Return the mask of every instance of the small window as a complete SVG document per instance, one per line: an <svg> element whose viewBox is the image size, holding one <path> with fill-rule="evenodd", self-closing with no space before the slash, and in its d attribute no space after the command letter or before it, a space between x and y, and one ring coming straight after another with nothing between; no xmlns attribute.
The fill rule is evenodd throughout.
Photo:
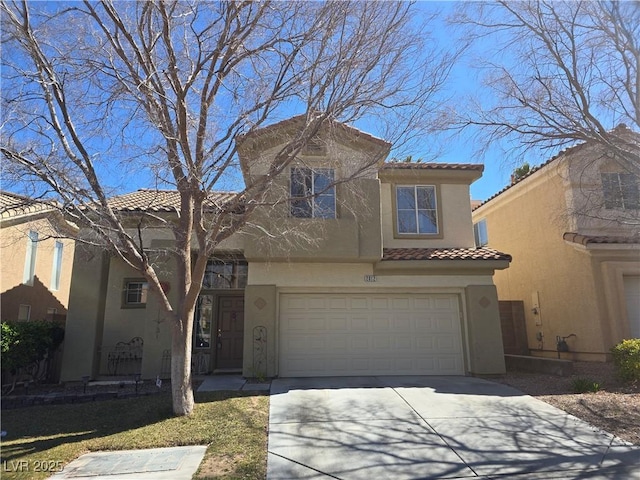
<svg viewBox="0 0 640 480"><path fill-rule="evenodd" d="M63 255L63 243L57 240L55 243L53 255L53 262L51 280L51 290L59 290Z"/></svg>
<svg viewBox="0 0 640 480"><path fill-rule="evenodd" d="M144 279L128 279L130 280L125 280L123 294L123 307L130 308L144 308L147 302L148 284Z"/></svg>
<svg viewBox="0 0 640 480"><path fill-rule="evenodd" d="M314 170L306 168L291 168L291 216L298 218L336 218L336 202L334 176L334 170L330 169L318 169Z"/></svg>
<svg viewBox="0 0 640 480"><path fill-rule="evenodd" d="M438 234L438 226L436 196L436 190L435 186L398 186L396 189L396 212L397 230L398 234Z"/></svg>
<svg viewBox="0 0 640 480"><path fill-rule="evenodd" d="M478 222L474 224L474 231L475 243L477 247L481 247L488 244L488 235L487 230L486 219L483 219Z"/></svg>
<svg viewBox="0 0 640 480"><path fill-rule="evenodd" d="M635 210L640 209L640 195L638 185L638 179L636 175L628 173L602 173L601 176L603 189L604 205L605 209L616 209Z"/></svg>
<svg viewBox="0 0 640 480"><path fill-rule="evenodd" d="M23 283L27 285L33 285L35 274L36 259L37 255L38 239L38 233L34 231L29 231L28 235L25 261L23 279Z"/></svg>
<svg viewBox="0 0 640 480"><path fill-rule="evenodd" d="M30 313L31 309L30 305L22 304L19 305L18 317L18 321L29 321L30 319Z"/></svg>

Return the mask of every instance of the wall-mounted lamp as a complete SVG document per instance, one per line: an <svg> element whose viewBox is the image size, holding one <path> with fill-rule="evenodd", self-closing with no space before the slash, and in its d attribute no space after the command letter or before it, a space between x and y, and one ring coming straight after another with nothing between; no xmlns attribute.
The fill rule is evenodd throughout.
<svg viewBox="0 0 640 480"><path fill-rule="evenodd" d="M539 308L537 307L533 307L531 310L534 315L539 315Z"/></svg>

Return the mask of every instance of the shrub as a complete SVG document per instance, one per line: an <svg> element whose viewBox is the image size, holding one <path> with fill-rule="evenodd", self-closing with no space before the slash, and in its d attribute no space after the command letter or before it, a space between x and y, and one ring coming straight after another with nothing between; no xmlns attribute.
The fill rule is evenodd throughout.
<svg viewBox="0 0 640 480"><path fill-rule="evenodd" d="M577 378L572 381L572 387L574 393L590 393L588 392L594 393L600 390L600 384L595 382L592 380L585 378Z"/></svg>
<svg viewBox="0 0 640 480"><path fill-rule="evenodd" d="M640 339L628 339L622 341L611 349L612 354L617 376L624 382L640 381Z"/></svg>
<svg viewBox="0 0 640 480"><path fill-rule="evenodd" d="M0 361L3 369L14 373L20 369L30 366L43 359L47 354L51 355L61 343L64 337L64 329L55 323L44 321L22 322L14 322L6 321L1 323L1 356Z"/></svg>

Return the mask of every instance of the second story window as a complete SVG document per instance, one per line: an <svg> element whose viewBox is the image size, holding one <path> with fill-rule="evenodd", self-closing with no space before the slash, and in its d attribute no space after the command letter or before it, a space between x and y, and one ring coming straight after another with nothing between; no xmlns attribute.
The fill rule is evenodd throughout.
<svg viewBox="0 0 640 480"><path fill-rule="evenodd" d="M36 259L37 255L38 239L38 233L34 231L29 231L28 235L25 261L23 277L23 283L29 285L33 285L35 274Z"/></svg>
<svg viewBox="0 0 640 480"><path fill-rule="evenodd" d="M435 186L431 185L424 186L396 186L396 212L397 230L398 234L438 234L438 224Z"/></svg>
<svg viewBox="0 0 640 480"><path fill-rule="evenodd" d="M334 169L329 169L291 168L291 216L299 218L336 218L336 200L334 178Z"/></svg>
<svg viewBox="0 0 640 480"><path fill-rule="evenodd" d="M484 246L488 244L488 234L487 230L486 219L482 219L473 225L474 229L474 234L476 246L480 247Z"/></svg>
<svg viewBox="0 0 640 480"><path fill-rule="evenodd" d="M638 179L636 175L628 173L602 173L601 176L603 189L604 205L606 209L616 209L635 210L640 208L640 197L638 185Z"/></svg>

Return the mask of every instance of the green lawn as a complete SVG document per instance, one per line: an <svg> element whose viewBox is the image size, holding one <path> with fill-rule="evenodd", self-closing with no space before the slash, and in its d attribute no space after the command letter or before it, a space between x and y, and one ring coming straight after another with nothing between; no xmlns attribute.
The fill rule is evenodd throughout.
<svg viewBox="0 0 640 480"><path fill-rule="evenodd" d="M164 394L129 399L62 405L32 407L2 411L2 429L9 433L2 443L0 475L3 479L38 479L48 477L52 472L13 471L17 465L41 465L45 462L61 462L65 464L89 451L135 449L187 445L209 445L206 455L195 478L244 479L264 479L266 474L266 451L269 397L265 395L253 395L247 392L212 392L196 394L195 412L189 417L173 417L170 396Z"/></svg>

